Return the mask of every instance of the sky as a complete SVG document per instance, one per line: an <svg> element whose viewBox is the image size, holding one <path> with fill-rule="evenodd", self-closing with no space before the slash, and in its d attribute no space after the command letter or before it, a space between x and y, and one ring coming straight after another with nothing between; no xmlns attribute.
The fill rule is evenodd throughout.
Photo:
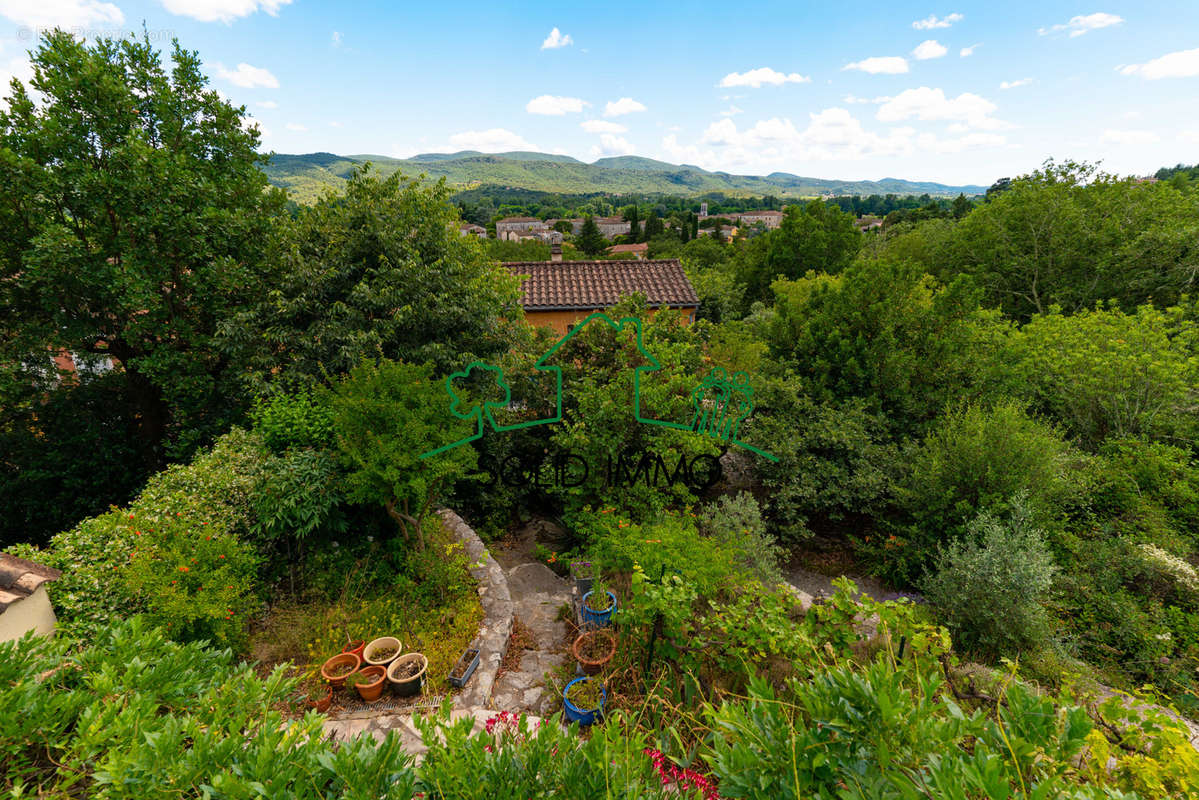
<svg viewBox="0 0 1199 800"><path fill-rule="evenodd" d="M202 57L213 87L246 110L261 130L264 149L282 153L376 154L399 157L431 152L532 150L570 155L588 162L607 156L631 154L740 174L786 173L844 180L895 178L989 185L997 178L1028 173L1048 158L1101 161L1104 171L1146 175L1167 164L1199 163L1199 1L1164 2L891 2L884 4L760 0L747 6L722 3L474 3L344 3L287 0L0 0L0 79L29 76L28 52L42 29L58 25L92 39L144 30L166 49L173 37Z"/></svg>

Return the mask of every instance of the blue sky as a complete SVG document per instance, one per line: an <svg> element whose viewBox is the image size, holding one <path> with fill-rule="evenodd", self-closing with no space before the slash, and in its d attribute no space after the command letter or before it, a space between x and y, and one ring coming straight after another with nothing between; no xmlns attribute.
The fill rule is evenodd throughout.
<svg viewBox="0 0 1199 800"><path fill-rule="evenodd" d="M1100 160L1109 172L1144 174L1166 164L1199 162L1199 2L967 2L840 4L824 2L692 3L321 3L308 0L0 0L0 74L28 75L26 51L37 28L58 24L94 35L145 28L167 46L171 35L202 55L215 88L248 109L263 132L264 147L281 153L322 152L408 156L422 152L531 149L568 154L584 160L629 153L738 173L789 172L807 176L850 179L903 178L981 184L1034 169L1046 158Z"/></svg>

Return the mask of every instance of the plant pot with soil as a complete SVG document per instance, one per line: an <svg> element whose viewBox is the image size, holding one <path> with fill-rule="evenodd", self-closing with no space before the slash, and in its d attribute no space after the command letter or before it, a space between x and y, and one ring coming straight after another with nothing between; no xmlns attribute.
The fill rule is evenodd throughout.
<svg viewBox="0 0 1199 800"><path fill-rule="evenodd" d="M423 678L428 666L427 658L422 653L409 653L396 658L387 668L387 679L391 684L394 692L400 696L410 696L420 693L423 682Z"/></svg>
<svg viewBox="0 0 1199 800"><path fill-rule="evenodd" d="M349 642L343 649L342 653L352 653L362 659L365 646L365 640L349 640Z"/></svg>
<svg viewBox="0 0 1199 800"><path fill-rule="evenodd" d="M359 656L353 653L341 653L330 658L321 666L321 676L333 687L343 687L347 677L358 670L361 663Z"/></svg>
<svg viewBox="0 0 1199 800"><path fill-rule="evenodd" d="M595 626L602 627L611 624L611 617L616 609L616 596L610 591L606 590L602 583L582 597L582 615L584 623L590 623Z"/></svg>
<svg viewBox="0 0 1199 800"><path fill-rule="evenodd" d="M375 665L365 667L349 676L346 681L347 686L354 688L365 702L373 702L378 700L382 694L386 678L386 671L384 667Z"/></svg>
<svg viewBox="0 0 1199 800"><path fill-rule="evenodd" d="M576 722L582 726L588 726L592 724L601 716L604 703L606 699L606 690L598 681L590 677L579 677L568 683L563 692L563 697L566 719L571 722Z"/></svg>
<svg viewBox="0 0 1199 800"><path fill-rule="evenodd" d="M402 651L402 645L398 638L390 636L376 638L367 644L364 650L363 660L367 665L387 667Z"/></svg>
<svg viewBox="0 0 1199 800"><path fill-rule="evenodd" d="M464 687L479 664L480 656L479 650L474 648L468 648L462 654L450 672L448 678L451 685L460 688Z"/></svg>
<svg viewBox="0 0 1199 800"><path fill-rule="evenodd" d="M586 675L592 676L598 674L611 660L615 655L617 644L616 637L611 631L602 628L581 633L575 640L572 646L572 653Z"/></svg>
<svg viewBox="0 0 1199 800"><path fill-rule="evenodd" d="M328 711L332 702L333 686L326 684L311 689L306 698L308 706L320 713L324 713Z"/></svg>

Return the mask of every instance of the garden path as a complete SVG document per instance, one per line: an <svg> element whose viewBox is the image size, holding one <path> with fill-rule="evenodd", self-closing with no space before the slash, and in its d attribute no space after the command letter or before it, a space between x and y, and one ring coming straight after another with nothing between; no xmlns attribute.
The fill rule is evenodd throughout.
<svg viewBox="0 0 1199 800"><path fill-rule="evenodd" d="M531 646L519 654L519 665L500 674L495 683L492 694L492 706L499 709L547 716L560 706L560 686L555 686L552 678L547 682L547 674L551 675L570 663L568 629L561 608L571 609L572 586L545 565L522 553L497 549L496 558L505 568L515 618L521 622L532 639ZM514 662L517 655L509 652L508 659Z"/></svg>

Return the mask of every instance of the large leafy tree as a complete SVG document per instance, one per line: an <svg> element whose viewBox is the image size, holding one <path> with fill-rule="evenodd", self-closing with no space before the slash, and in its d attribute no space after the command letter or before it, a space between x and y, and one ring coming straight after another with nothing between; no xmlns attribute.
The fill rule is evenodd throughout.
<svg viewBox="0 0 1199 800"><path fill-rule="evenodd" d="M232 365L215 344L216 325L234 309L259 298L265 280L261 245L283 200L281 193L267 191L257 130L244 126L244 109L231 106L207 87L198 56L174 45L169 69L147 38L85 43L59 31L47 35L32 56L32 91L14 79L0 124L0 303L6 310L0 329L0 358L14 387L36 382L52 351L99 354L118 361L139 427L141 456L151 465L185 451L223 424L238 405L227 380Z"/></svg>
<svg viewBox="0 0 1199 800"><path fill-rule="evenodd" d="M265 298L233 315L224 328L225 342L258 382L284 376L310 382L347 372L364 359L381 357L418 363L431 362L442 374L458 369L477 358L489 358L506 350L518 333L517 278L489 259L478 241L457 232L458 218L444 183L430 184L395 174L385 179L365 168L349 177L344 195L328 195L312 207L300 209L297 218L274 240L272 257L282 263L280 282Z"/></svg>
<svg viewBox="0 0 1199 800"><path fill-rule="evenodd" d="M738 267L738 277L746 287L746 302L769 301L771 294L771 284L778 278L797 279L812 271L838 273L851 264L861 246L862 236L854 224L854 218L833 205L816 200L803 205L788 207L780 228L751 240L741 254Z"/></svg>

